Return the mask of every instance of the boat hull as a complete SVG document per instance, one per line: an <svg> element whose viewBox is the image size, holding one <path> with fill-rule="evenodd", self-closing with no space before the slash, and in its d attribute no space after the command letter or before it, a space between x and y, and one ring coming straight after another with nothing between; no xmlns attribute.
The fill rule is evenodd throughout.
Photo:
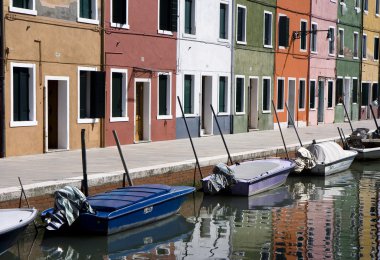
<svg viewBox="0 0 380 260"><path fill-rule="evenodd" d="M350 150L359 152L358 153L356 159L361 160L370 160L379 159L380 157L380 147L370 148L358 148L350 147Z"/></svg>
<svg viewBox="0 0 380 260"><path fill-rule="evenodd" d="M323 176L328 176L333 174L336 173L347 170L351 165L353 161L357 155L357 153L355 153L351 155L341 159L342 160L335 161L331 163L326 164L322 163L317 163L315 167L314 167L310 170L312 174Z"/></svg>

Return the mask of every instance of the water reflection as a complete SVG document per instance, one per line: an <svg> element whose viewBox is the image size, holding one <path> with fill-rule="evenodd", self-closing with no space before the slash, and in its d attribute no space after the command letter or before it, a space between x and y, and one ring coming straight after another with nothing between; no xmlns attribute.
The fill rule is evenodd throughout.
<svg viewBox="0 0 380 260"><path fill-rule="evenodd" d="M286 185L267 193L249 197L204 196L200 193L190 196L183 206L179 215L154 224L108 237L48 237L40 233L33 247L30 237L25 237L7 253L7 257L26 259L132 259L136 258L151 259L323 259L376 259L379 255L379 211L380 161L362 164L354 163L349 171L326 177L317 177L295 176L289 177Z"/></svg>

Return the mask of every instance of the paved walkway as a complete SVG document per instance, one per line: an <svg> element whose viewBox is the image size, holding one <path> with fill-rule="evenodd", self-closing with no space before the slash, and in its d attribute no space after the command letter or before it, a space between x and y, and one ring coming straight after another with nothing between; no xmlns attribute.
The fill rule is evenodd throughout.
<svg viewBox="0 0 380 260"><path fill-rule="evenodd" d="M80 181L82 173L81 150L76 150L27 156L23 156L0 159L0 202L14 197L8 194L15 191L19 197L19 188L18 177L20 177L26 189L31 190L37 190L42 187L52 186L50 190L44 192L50 192L54 189L54 185ZM194 167L195 159L188 139L136 144L121 146L132 177L142 177L146 174L156 174L160 168L162 172L173 167ZM239 134L225 135L225 139L231 154L236 159L247 158L255 154L282 149L282 142L279 130L271 130L267 131L257 131ZM116 147L87 149L87 159L90 184L105 183L113 178L121 178L123 167ZM217 136L194 138L193 141L202 166L210 165L218 161L227 161L227 156L221 138ZM350 132L349 123L340 123L306 127L298 129L301 139L304 144L310 143L314 138L318 141L324 140L339 139L337 127L341 127L347 136ZM283 132L287 146L292 147L298 146L298 140L293 128L285 128ZM353 127L363 127L374 129L375 125L373 120L353 122Z"/></svg>

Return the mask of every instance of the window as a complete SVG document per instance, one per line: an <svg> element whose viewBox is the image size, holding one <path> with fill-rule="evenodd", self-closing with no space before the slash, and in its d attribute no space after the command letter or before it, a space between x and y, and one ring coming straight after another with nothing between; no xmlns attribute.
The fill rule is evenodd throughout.
<svg viewBox="0 0 380 260"><path fill-rule="evenodd" d="M111 69L111 115L110 122L121 121L128 121L127 114L127 70L117 69Z"/></svg>
<svg viewBox="0 0 380 260"><path fill-rule="evenodd" d="M377 83L373 83L372 88L372 96L371 101L373 101L378 100L379 96L379 92L378 85Z"/></svg>
<svg viewBox="0 0 380 260"><path fill-rule="evenodd" d="M219 91L218 108L218 112L221 113L227 113L228 95L228 90L227 86L228 82L228 78L224 76L220 76L222 77L219 77Z"/></svg>
<svg viewBox="0 0 380 260"><path fill-rule="evenodd" d="M242 76L237 76L236 79L236 89L235 93L236 97L235 102L235 109L236 113L244 113L245 99L244 100L245 94L245 90L244 77Z"/></svg>
<svg viewBox="0 0 380 260"><path fill-rule="evenodd" d="M35 0L10 0L10 6L9 10L12 12L16 12L26 14L33 15L37 15L37 12L35 6Z"/></svg>
<svg viewBox="0 0 380 260"><path fill-rule="evenodd" d="M300 26L301 31L300 42L300 50L302 51L306 51L307 45L307 39L306 35L307 27L307 22L305 21L301 21L301 26Z"/></svg>
<svg viewBox="0 0 380 260"><path fill-rule="evenodd" d="M336 86L335 103L336 105L343 102L343 78L338 78L336 82Z"/></svg>
<svg viewBox="0 0 380 260"><path fill-rule="evenodd" d="M359 36L358 32L354 32L354 43L353 58L356 59L358 58L359 44Z"/></svg>
<svg viewBox="0 0 380 260"><path fill-rule="evenodd" d="M360 0L355 0L355 7L356 9L360 9Z"/></svg>
<svg viewBox="0 0 380 260"><path fill-rule="evenodd" d="M177 0L159 0L159 28L158 32L161 33L170 35L173 32L177 31L177 9L178 5Z"/></svg>
<svg viewBox="0 0 380 260"><path fill-rule="evenodd" d="M284 108L284 98L285 86L285 82L284 78L278 78L277 81L277 109L279 110L283 110Z"/></svg>
<svg viewBox="0 0 380 260"><path fill-rule="evenodd" d="M375 0L375 12L376 16L379 16L380 14L380 0Z"/></svg>
<svg viewBox="0 0 380 260"><path fill-rule="evenodd" d="M272 13L265 11L264 12L264 47L272 47Z"/></svg>
<svg viewBox="0 0 380 260"><path fill-rule="evenodd" d="M311 109L315 109L316 107L315 98L316 100L316 82L315 80L311 80L310 83L309 100L309 108Z"/></svg>
<svg viewBox="0 0 380 260"><path fill-rule="evenodd" d="M329 39L328 37L329 45L329 55L334 55L335 49L335 28L331 27L329 29Z"/></svg>
<svg viewBox="0 0 380 260"><path fill-rule="evenodd" d="M379 60L379 39L380 38L376 37L374 39L374 60L377 61Z"/></svg>
<svg viewBox="0 0 380 260"><path fill-rule="evenodd" d="M228 5L224 3L220 3L220 13L219 32L219 38L222 39L228 39Z"/></svg>
<svg viewBox="0 0 380 260"><path fill-rule="evenodd" d="M304 80L300 80L299 83L299 99L298 97L299 105L299 109L304 109L305 107L305 89L306 81Z"/></svg>
<svg viewBox="0 0 380 260"><path fill-rule="evenodd" d="M169 73L158 73L158 119L171 119L171 74Z"/></svg>
<svg viewBox="0 0 380 260"><path fill-rule="evenodd" d="M111 26L114 27L118 27L126 29L129 29L128 20L128 0L112 0L111 3Z"/></svg>
<svg viewBox="0 0 380 260"><path fill-rule="evenodd" d="M195 0L185 0L185 33L188 34L195 34Z"/></svg>
<svg viewBox="0 0 380 260"><path fill-rule="evenodd" d="M333 106L333 81L328 81L328 102L327 106L328 108L332 108Z"/></svg>
<svg viewBox="0 0 380 260"><path fill-rule="evenodd" d="M237 42L241 44L246 44L246 8L247 7L238 5L237 8Z"/></svg>
<svg viewBox="0 0 380 260"><path fill-rule="evenodd" d="M368 83L364 83L363 81L362 85L361 100L362 106L368 106L369 104L369 92L370 84Z"/></svg>
<svg viewBox="0 0 380 260"><path fill-rule="evenodd" d="M279 18L279 26L278 24L279 31L278 40L279 38L278 46L281 47L288 47L289 41L289 19L287 16L281 15Z"/></svg>
<svg viewBox="0 0 380 260"><path fill-rule="evenodd" d="M362 39L362 58L365 59L367 58L367 35L365 34L363 34Z"/></svg>
<svg viewBox="0 0 380 260"><path fill-rule="evenodd" d="M317 51L317 35L318 25L316 23L312 23L311 30L312 31L311 34L311 52L312 52L316 53Z"/></svg>
<svg viewBox="0 0 380 260"><path fill-rule="evenodd" d="M262 86L263 88L262 104L262 108L263 112L269 112L271 111L270 107L271 97L271 79L269 78L263 78L263 82Z"/></svg>
<svg viewBox="0 0 380 260"><path fill-rule="evenodd" d="M78 123L91 123L95 121L93 119L97 118L104 117L105 87L105 72L97 72L95 68L78 67L78 71L79 105L79 112Z"/></svg>
<svg viewBox="0 0 380 260"><path fill-rule="evenodd" d="M11 63L11 103L12 101L11 110L11 120L10 127L23 126L30 126L37 125L36 118L36 96L35 69L35 65L33 64Z"/></svg>
<svg viewBox="0 0 380 260"><path fill-rule="evenodd" d="M358 79L354 78L353 78L353 82L352 97L352 102L354 103L358 103Z"/></svg>
<svg viewBox="0 0 380 260"><path fill-rule="evenodd" d="M339 28L339 48L338 53L339 57L344 57L344 29Z"/></svg>
<svg viewBox="0 0 380 260"><path fill-rule="evenodd" d="M363 9L367 14L368 12L368 0L362 0L364 1L363 4Z"/></svg>
<svg viewBox="0 0 380 260"><path fill-rule="evenodd" d="M184 80L184 113L187 114L194 114L194 105L193 107L194 101L194 76L192 75L185 75Z"/></svg>
<svg viewBox="0 0 380 260"><path fill-rule="evenodd" d="M78 3L78 22L89 23L94 24L98 24L98 13L97 0L79 0Z"/></svg>

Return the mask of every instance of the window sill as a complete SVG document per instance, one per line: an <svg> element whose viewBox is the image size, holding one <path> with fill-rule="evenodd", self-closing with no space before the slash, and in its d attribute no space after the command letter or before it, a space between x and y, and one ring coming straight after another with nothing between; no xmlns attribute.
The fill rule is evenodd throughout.
<svg viewBox="0 0 380 260"><path fill-rule="evenodd" d="M185 117L188 118L194 118L198 115L194 114L185 114Z"/></svg>
<svg viewBox="0 0 380 260"><path fill-rule="evenodd" d="M217 116L227 116L230 114L227 112L219 112L218 111Z"/></svg>
<svg viewBox="0 0 380 260"><path fill-rule="evenodd" d="M218 42L227 43L229 43L229 39L227 38L228 39L218 38Z"/></svg>
<svg viewBox="0 0 380 260"><path fill-rule="evenodd" d="M311 54L318 54L318 52L316 51L311 51Z"/></svg>
<svg viewBox="0 0 380 260"><path fill-rule="evenodd" d="M272 49L273 47L273 45L265 45L265 43L263 47L265 48L269 48Z"/></svg>
<svg viewBox="0 0 380 260"><path fill-rule="evenodd" d="M237 44L243 45L247 45L247 42L245 41L236 41Z"/></svg>
<svg viewBox="0 0 380 260"><path fill-rule="evenodd" d="M159 28L157 32L160 34L173 36L173 35L172 31L161 30Z"/></svg>
<svg viewBox="0 0 380 260"><path fill-rule="evenodd" d="M333 57L335 57L335 54L333 54L329 53L328 56Z"/></svg>
<svg viewBox="0 0 380 260"><path fill-rule="evenodd" d="M111 27L121 29L130 29L130 28L129 24L123 24L115 23L111 23Z"/></svg>
<svg viewBox="0 0 380 260"><path fill-rule="evenodd" d="M305 108L298 108L298 111L304 112L305 110Z"/></svg>
<svg viewBox="0 0 380 260"><path fill-rule="evenodd" d="M376 18L380 17L380 14L375 14L375 17L378 17Z"/></svg>
<svg viewBox="0 0 380 260"><path fill-rule="evenodd" d="M315 108L309 108L310 111L317 111L317 109Z"/></svg>
<svg viewBox="0 0 380 260"><path fill-rule="evenodd" d="M338 55L339 58L344 58L346 56L342 55Z"/></svg>
<svg viewBox="0 0 380 260"><path fill-rule="evenodd" d="M111 117L110 120L110 122L127 122L129 121L129 117Z"/></svg>
<svg viewBox="0 0 380 260"><path fill-rule="evenodd" d="M235 112L235 115L245 115L245 112Z"/></svg>
<svg viewBox="0 0 380 260"><path fill-rule="evenodd" d="M78 124L89 124L98 123L99 121L99 119L98 118L94 119L96 118L90 118L80 119L80 117L77 121Z"/></svg>
<svg viewBox="0 0 380 260"><path fill-rule="evenodd" d="M271 112L271 110L263 110L262 113L265 114L270 114Z"/></svg>
<svg viewBox="0 0 380 260"><path fill-rule="evenodd" d="M364 59L364 57L361 59L366 61L367 60L366 56Z"/></svg>
<svg viewBox="0 0 380 260"><path fill-rule="evenodd" d="M360 13L361 11L362 10L358 7L355 7L356 13Z"/></svg>
<svg viewBox="0 0 380 260"><path fill-rule="evenodd" d="M173 116L171 115L158 115L157 118L157 120L169 120L173 119Z"/></svg>
<svg viewBox="0 0 380 260"><path fill-rule="evenodd" d="M36 121L11 121L10 123L10 127L24 127L37 126L38 124L38 122Z"/></svg>
<svg viewBox="0 0 380 260"><path fill-rule="evenodd" d="M24 14L32 15L36 16L37 14L37 10L27 9L23 8L13 7L10 6L9 9L10 12L12 12Z"/></svg>
<svg viewBox="0 0 380 260"><path fill-rule="evenodd" d="M360 58L356 57L353 57L354 60L358 60Z"/></svg>
<svg viewBox="0 0 380 260"><path fill-rule="evenodd" d="M364 14L367 15L368 15L368 10L364 10Z"/></svg>
<svg viewBox="0 0 380 260"><path fill-rule="evenodd" d="M304 53L308 51L305 49L299 49L301 50L299 51Z"/></svg>
<svg viewBox="0 0 380 260"><path fill-rule="evenodd" d="M183 33L182 36L184 38L196 39L196 34L193 34Z"/></svg>
<svg viewBox="0 0 380 260"><path fill-rule="evenodd" d="M278 109L277 107L277 112L284 112L284 108L282 109Z"/></svg>
<svg viewBox="0 0 380 260"><path fill-rule="evenodd" d="M334 108L332 107L328 107L325 109L330 110L334 110Z"/></svg>
<svg viewBox="0 0 380 260"><path fill-rule="evenodd" d="M95 19L90 19L78 17L77 20L77 22L82 23L92 24L99 25L99 20Z"/></svg>
<svg viewBox="0 0 380 260"><path fill-rule="evenodd" d="M278 49L281 50L285 50L287 48L284 46L278 46Z"/></svg>

